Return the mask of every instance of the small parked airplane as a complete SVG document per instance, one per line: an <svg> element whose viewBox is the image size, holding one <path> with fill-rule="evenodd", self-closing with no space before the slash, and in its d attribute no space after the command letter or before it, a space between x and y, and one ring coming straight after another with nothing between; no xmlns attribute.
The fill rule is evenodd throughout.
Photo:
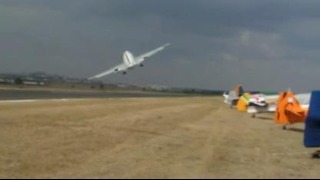
<svg viewBox="0 0 320 180"><path fill-rule="evenodd" d="M259 94L251 96L247 110L248 113L252 115L250 116L255 118L256 114L267 113L272 113L276 112L279 102L281 98L280 99L278 98L282 96L281 93L278 95L267 95ZM310 93L299 93L301 94L296 94L295 97L299 103L299 105L303 108L307 109L309 105ZM288 99L292 101L290 98ZM290 92L290 90L287 91Z"/></svg>
<svg viewBox="0 0 320 180"><path fill-rule="evenodd" d="M170 45L168 42L167 44L148 52L141 55L135 57L131 52L127 51L126 50L123 54L123 63L120 64L106 71L88 78L88 80L91 80L103 77L104 76L114 73L123 72L121 73L126 74L128 69L129 70L130 70L137 66L143 67L143 62L150 57L163 50L164 50L164 48Z"/></svg>
<svg viewBox="0 0 320 180"><path fill-rule="evenodd" d="M238 103L241 97L246 96L243 98L245 98L247 102L245 103L246 105L245 109L246 109L252 106L257 107L263 107L265 108L270 101L271 101L278 96L265 95L261 93L254 91L249 92L245 91L241 85L238 85L232 90L228 92L224 92L223 97L224 95L224 102L229 105L230 109L231 108L234 106L238 106Z"/></svg>
<svg viewBox="0 0 320 180"><path fill-rule="evenodd" d="M255 118L256 114L263 113L267 113L269 112L274 113L276 110L278 98L278 95L267 95L259 93L260 94L255 94L250 96L249 103L247 108L247 112L252 115L250 116Z"/></svg>

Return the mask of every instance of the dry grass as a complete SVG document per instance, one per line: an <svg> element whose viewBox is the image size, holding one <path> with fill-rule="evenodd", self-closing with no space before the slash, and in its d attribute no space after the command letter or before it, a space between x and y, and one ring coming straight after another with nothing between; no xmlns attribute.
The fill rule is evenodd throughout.
<svg viewBox="0 0 320 180"><path fill-rule="evenodd" d="M44 102L9 104L0 104L0 178L318 178L317 160L310 159L308 155L314 150L304 148L302 144L303 133L296 131L284 131L279 127L275 126L268 116L264 118L251 119L248 115L231 110L223 104L220 97L195 97L191 98L153 98L86 100L79 100L64 102ZM304 127L295 125L297 129Z"/></svg>

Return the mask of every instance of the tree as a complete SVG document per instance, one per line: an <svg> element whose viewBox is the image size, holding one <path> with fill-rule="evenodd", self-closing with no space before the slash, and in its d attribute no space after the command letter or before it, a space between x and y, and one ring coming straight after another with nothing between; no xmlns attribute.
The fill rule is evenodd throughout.
<svg viewBox="0 0 320 180"><path fill-rule="evenodd" d="M23 80L19 77L18 76L15 80L15 84L18 85L22 85L23 84Z"/></svg>
<svg viewBox="0 0 320 180"><path fill-rule="evenodd" d="M104 85L102 84L100 84L100 89L104 89Z"/></svg>

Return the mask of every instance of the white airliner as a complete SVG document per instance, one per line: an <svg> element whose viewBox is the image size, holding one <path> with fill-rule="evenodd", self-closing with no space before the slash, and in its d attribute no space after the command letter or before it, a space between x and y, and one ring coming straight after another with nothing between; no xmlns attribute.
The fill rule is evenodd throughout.
<svg viewBox="0 0 320 180"><path fill-rule="evenodd" d="M139 66L143 67L143 62L150 57L161 51L170 44L168 42L167 44L148 52L141 55L135 57L131 52L127 51L126 50L123 54L123 63L120 64L106 71L88 78L90 80L96 79L114 73L123 72L121 73L126 74L128 69L129 70L130 70L137 66Z"/></svg>

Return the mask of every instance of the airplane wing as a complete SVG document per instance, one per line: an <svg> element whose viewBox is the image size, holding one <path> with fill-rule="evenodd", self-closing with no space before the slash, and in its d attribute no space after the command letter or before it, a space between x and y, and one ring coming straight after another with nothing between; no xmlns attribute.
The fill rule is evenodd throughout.
<svg viewBox="0 0 320 180"><path fill-rule="evenodd" d="M304 106L308 106L310 104L311 94L312 93L299 93L301 94L296 94L295 96L298 101L300 104L300 105Z"/></svg>
<svg viewBox="0 0 320 180"><path fill-rule="evenodd" d="M103 77L104 76L114 73L116 73L120 71L124 71L128 69L128 65L125 64L125 63L121 63L123 64L120 64L110 69L99 74L93 76L87 79L90 80L91 80Z"/></svg>
<svg viewBox="0 0 320 180"><path fill-rule="evenodd" d="M165 50L163 49L171 44L168 43L160 47L146 53L140 55L135 58L135 60L137 63L141 63L142 62L148 58L163 50Z"/></svg>
<svg viewBox="0 0 320 180"><path fill-rule="evenodd" d="M267 103L276 103L278 101L279 95L266 95L264 96Z"/></svg>

